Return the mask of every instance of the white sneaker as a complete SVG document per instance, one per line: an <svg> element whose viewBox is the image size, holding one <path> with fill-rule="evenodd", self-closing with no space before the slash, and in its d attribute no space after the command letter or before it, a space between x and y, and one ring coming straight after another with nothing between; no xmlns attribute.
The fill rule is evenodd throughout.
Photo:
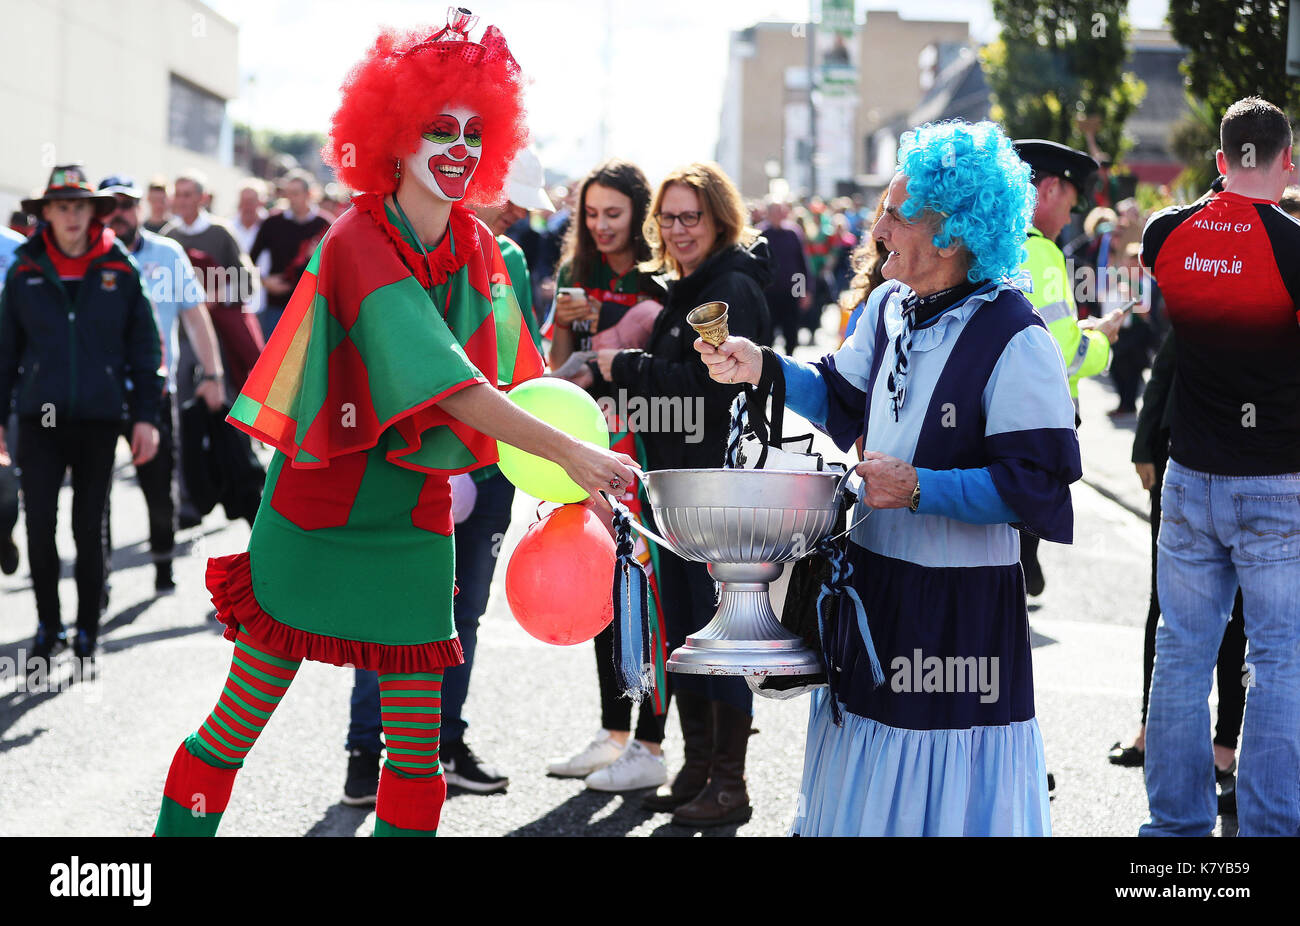
<svg viewBox="0 0 1300 926"><path fill-rule="evenodd" d="M574 777L583 778L617 760L625 748L610 736L609 731L601 729L596 738L580 752L571 758L552 760L547 766L548 774L559 777Z"/></svg>
<svg viewBox="0 0 1300 926"><path fill-rule="evenodd" d="M613 763L588 775L585 780L588 789L607 792L621 792L658 787L666 783L668 778L665 761L662 756L653 754L636 740L632 740Z"/></svg>

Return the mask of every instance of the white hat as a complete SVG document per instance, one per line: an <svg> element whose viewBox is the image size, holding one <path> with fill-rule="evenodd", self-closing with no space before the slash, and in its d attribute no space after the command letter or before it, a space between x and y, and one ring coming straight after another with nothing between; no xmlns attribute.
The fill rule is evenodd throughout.
<svg viewBox="0 0 1300 926"><path fill-rule="evenodd" d="M536 153L529 147L520 150L510 168L508 179L508 192L510 201L527 209L538 209L552 212L556 209L544 189L544 174L541 162Z"/></svg>

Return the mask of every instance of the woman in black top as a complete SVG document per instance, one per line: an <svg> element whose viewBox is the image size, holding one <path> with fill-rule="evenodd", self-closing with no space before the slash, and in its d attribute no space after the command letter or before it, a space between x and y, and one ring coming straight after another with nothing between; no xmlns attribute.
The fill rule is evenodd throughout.
<svg viewBox="0 0 1300 926"><path fill-rule="evenodd" d="M643 350L602 350L596 354L601 376L632 400L674 400L660 405L680 412L655 422L642 436L649 469L722 467L730 418L730 405L740 387L713 383L693 346L697 336L686 320L688 311L710 300L727 302L729 332L770 346L773 326L763 291L771 279L765 245L747 225L739 191L716 164L703 161L675 170L664 179L655 195L645 230L655 256L647 268L668 276L666 303ZM685 741L685 764L668 793L647 799L649 809L675 811L674 822L698 827L747 820L751 811L743 775L753 696L742 678L671 674L671 682ZM714 610L714 583L705 564L686 561L663 550L657 575L670 649L709 622Z"/></svg>

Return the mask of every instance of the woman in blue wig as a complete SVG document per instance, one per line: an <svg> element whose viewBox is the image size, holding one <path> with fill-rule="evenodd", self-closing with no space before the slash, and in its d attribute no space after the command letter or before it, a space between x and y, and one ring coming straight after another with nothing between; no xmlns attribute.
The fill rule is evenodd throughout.
<svg viewBox="0 0 1300 926"><path fill-rule="evenodd" d="M1036 201L1029 170L996 124L948 122L923 126L904 135L884 211L870 233L888 249L883 284L871 292L856 330L839 350L811 364L780 356L790 407L826 431L843 450L865 436L862 497L845 559L862 606L846 595L822 631L830 685L813 693L802 786L793 831L799 835L1050 835L1050 818L1042 739L1035 717L1029 630L1017 527L1050 541L1069 543L1074 530L1069 485L1082 475L1072 406L1060 353L1041 319L1010 280L1024 258L1023 244ZM763 359L759 346L731 337L717 349L695 342L714 380L757 383Z"/></svg>

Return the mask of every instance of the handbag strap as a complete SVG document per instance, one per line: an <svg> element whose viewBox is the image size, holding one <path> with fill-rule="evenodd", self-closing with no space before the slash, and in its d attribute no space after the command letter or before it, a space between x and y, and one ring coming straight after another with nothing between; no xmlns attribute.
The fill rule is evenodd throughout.
<svg viewBox="0 0 1300 926"><path fill-rule="evenodd" d="M785 401L785 383L784 372L777 356L771 348L763 347L761 351L762 364L759 382L756 386L746 387L750 426L762 447L757 466L761 469L766 463L769 446L781 446L783 438L783 420ZM772 399L772 413L769 419L767 409L769 395Z"/></svg>

